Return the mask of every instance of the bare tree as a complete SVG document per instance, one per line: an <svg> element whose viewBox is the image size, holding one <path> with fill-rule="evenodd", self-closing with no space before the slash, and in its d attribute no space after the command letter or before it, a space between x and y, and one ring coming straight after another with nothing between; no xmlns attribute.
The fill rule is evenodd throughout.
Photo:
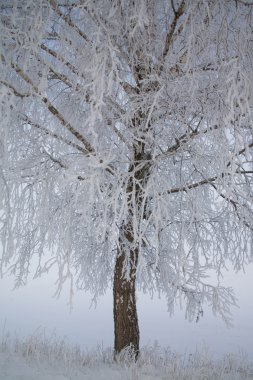
<svg viewBox="0 0 253 380"><path fill-rule="evenodd" d="M1 274L7 270L15 275L17 286L26 282L32 258L37 260L36 277L54 266L58 267L58 291L66 280L70 280L72 293L75 287L93 292L95 297L105 292L109 285L113 285L114 303L115 353L131 345L136 356L139 350L139 332L136 305L136 286L147 291L165 293L170 312L177 299L183 297L186 301L186 314L190 320L202 316L205 301L228 322L230 313L229 309L235 302L232 290L220 285L221 273L229 259L237 271L251 259L252 251L253 208L252 203L253 162L252 108L253 48L252 43L253 7L245 1L223 0L85 0L6 0L0 2L1 16L1 125L0 228L2 240ZM210 281L206 276L215 272L218 282Z"/></svg>

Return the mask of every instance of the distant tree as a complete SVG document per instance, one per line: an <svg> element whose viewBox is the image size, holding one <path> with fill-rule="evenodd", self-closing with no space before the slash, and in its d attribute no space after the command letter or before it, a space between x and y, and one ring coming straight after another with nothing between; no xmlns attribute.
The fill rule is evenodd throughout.
<svg viewBox="0 0 253 380"><path fill-rule="evenodd" d="M253 45L252 41L253 9L251 2L228 0L93 0L0 0L1 18L0 34L1 38L1 125L0 224L2 251L0 270L2 274L7 270L15 275L17 285L25 284L33 257L37 260L36 277L53 267L58 266L58 291L66 280L70 280L71 292L76 288L93 291L94 297L102 294L112 284L114 300L115 352L131 346L137 356L139 349L139 332L136 305L136 286L151 293L157 291L166 295L170 312L178 298L186 298L186 316L190 319L201 317L205 301L227 321L234 301L233 291L205 278L213 271L219 280L228 259L237 271L252 258L253 203L252 198L253 170L253 118L252 111Z"/></svg>

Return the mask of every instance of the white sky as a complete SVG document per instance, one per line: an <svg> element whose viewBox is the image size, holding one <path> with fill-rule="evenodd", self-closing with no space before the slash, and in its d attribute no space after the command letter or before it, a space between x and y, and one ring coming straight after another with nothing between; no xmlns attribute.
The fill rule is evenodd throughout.
<svg viewBox="0 0 253 380"><path fill-rule="evenodd" d="M78 344L83 348L91 348L101 343L105 347L113 345L113 331L112 298L110 289L107 295L101 298L96 309L90 307L91 295L81 292L77 293L74 298L74 310L69 312L67 291L63 293L60 299L51 298L54 292L54 280L53 273L39 279L31 280L26 287L12 291L13 279L7 278L0 280L0 338L6 331L21 336L26 336L35 332L39 328L44 329L49 336L54 332L59 336L64 336L72 344ZM253 264L247 268L246 274L241 273L235 274L227 273L224 279L224 285L234 286L240 307L233 310L234 326L228 330L220 318L215 318L207 307L204 316L198 323L185 321L184 316L184 310L177 310L172 318L167 311L165 300L156 298L151 301L148 295L138 294L138 308L141 338L141 345L151 345L156 342L163 347L168 347L181 353L192 352L197 348L202 348L204 343L216 357L225 353L243 351L253 358L253 303L252 298L253 286Z"/></svg>

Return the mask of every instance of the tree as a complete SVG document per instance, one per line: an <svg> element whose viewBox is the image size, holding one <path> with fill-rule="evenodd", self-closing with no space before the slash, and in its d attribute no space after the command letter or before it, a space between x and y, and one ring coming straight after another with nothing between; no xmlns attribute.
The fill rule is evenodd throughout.
<svg viewBox="0 0 253 380"><path fill-rule="evenodd" d="M113 285L114 303L115 353L131 345L137 357L139 349L139 333L136 306L136 286L151 293L157 291L166 295L170 312L178 298L184 297L186 301L186 314L189 319L200 318L206 302L228 322L230 306L235 302L232 290L220 285L221 273L229 259L237 271L252 258L252 185L253 181L252 90L253 67L252 28L252 4L246 1L222 0L167 1L163 0L43 0L5 1L1 1L1 199L0 227L2 238L1 274L7 269L16 276L17 285L25 284L33 257L37 260L36 277L56 265L59 271L58 291L66 279L70 280L71 288L91 289L95 297L104 293L108 286ZM214 271L218 275L218 283L210 282L206 276Z"/></svg>

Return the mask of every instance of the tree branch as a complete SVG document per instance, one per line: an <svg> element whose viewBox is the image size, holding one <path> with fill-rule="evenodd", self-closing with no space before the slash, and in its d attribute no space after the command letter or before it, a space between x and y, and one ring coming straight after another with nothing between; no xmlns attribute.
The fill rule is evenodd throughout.
<svg viewBox="0 0 253 380"><path fill-rule="evenodd" d="M244 1L246 0L235 0L237 5L237 3L239 3L243 4L245 6L253 6L253 2L249 2L251 3Z"/></svg>
<svg viewBox="0 0 253 380"><path fill-rule="evenodd" d="M27 124L28 124L34 128L36 128L40 130L46 134L47 135L54 138L59 141L65 143L65 144L74 148L84 154L87 154L87 152L85 149L78 145L68 140L61 136L60 136L56 133L51 132L51 131L44 127L38 124L33 122L31 119L26 116L22 120Z"/></svg>
<svg viewBox="0 0 253 380"><path fill-rule="evenodd" d="M117 128L113 122L112 120L107 120L107 124L110 129L114 131L114 132L119 138L128 148L130 150L132 150L132 147L124 136Z"/></svg>
<svg viewBox="0 0 253 380"><path fill-rule="evenodd" d="M71 88L77 92L77 93L81 93L82 92L82 88L80 84L79 83L75 84L72 83L67 76L63 74L56 71L52 65L48 62L46 62L39 57L37 56L38 61L47 66L50 71L54 76L54 77L58 79L64 83L70 88ZM88 94L82 94L85 95L85 100L88 102L90 102L90 98Z"/></svg>
<svg viewBox="0 0 253 380"><path fill-rule="evenodd" d="M173 10L175 16L176 12L175 5L174 6L174 2L175 1L171 0L171 6Z"/></svg>
<svg viewBox="0 0 253 380"><path fill-rule="evenodd" d="M170 147L164 152L163 153L156 156L156 159L161 159L165 158L173 153L173 154L177 152L182 146L183 144L187 144L188 143L196 137L209 132L213 130L215 130L219 129L219 126L215 125L215 126L209 128L203 131L198 131L197 128L194 130L190 133L186 133L181 136L177 139L176 138L176 143ZM202 119L201 119L197 127L198 127Z"/></svg>
<svg viewBox="0 0 253 380"><path fill-rule="evenodd" d="M30 94L23 94L19 92L16 88L5 81L4 80L0 80L0 84L1 83L5 86L11 90L14 95L21 98L25 98L30 96Z"/></svg>
<svg viewBox="0 0 253 380"><path fill-rule="evenodd" d="M91 43L90 39L89 39L85 33L78 28L68 16L63 13L62 13L55 0L48 0L48 1L52 8L58 16L62 18L65 22L66 23L78 33L86 42Z"/></svg>
<svg viewBox="0 0 253 380"><path fill-rule="evenodd" d="M40 48L45 51L59 61L63 64L75 74L78 76L79 76L83 77L74 65L73 65L69 62L64 59L60 54L49 48L44 44L42 44L41 43Z"/></svg>
<svg viewBox="0 0 253 380"><path fill-rule="evenodd" d="M85 153L95 154L95 150L94 149L89 142L85 139L83 135L78 132L70 123L66 121L64 117L52 104L47 97L44 97L40 92L38 88L34 84L30 78L24 72L18 65L12 63L11 65L12 67L16 72L27 84L31 86L35 93L42 101L46 106L50 113L56 117L60 122L62 126L63 126L82 143L85 147L87 152Z"/></svg>
<svg viewBox="0 0 253 380"><path fill-rule="evenodd" d="M186 192L189 190L200 187L201 186L206 184L210 184L213 186L212 182L214 182L219 178L229 174L230 173L220 173L219 175L205 179L202 180L191 184L180 187L170 189L165 192L168 194L172 194L180 192ZM242 154L248 149L253 147L253 140L247 147L242 149L235 154L235 156L241 155ZM231 161L230 160L227 164L227 168L228 167L231 165ZM162 193L159 193L159 195L162 195ZM239 171L238 174L241 174ZM249 171L250 173L252 172L250 171ZM245 172L242 173L245 174Z"/></svg>
<svg viewBox="0 0 253 380"><path fill-rule="evenodd" d="M167 194L172 194L180 192L186 192L189 190L194 189L192 188L197 188L203 185L208 184L217 180L218 176L214 176L216 177L211 177L198 182L192 183L188 185L181 187L173 188L166 191ZM162 193L158 194L161 195L161 194Z"/></svg>
<svg viewBox="0 0 253 380"><path fill-rule="evenodd" d="M162 53L162 62L160 66L158 72L158 76L161 72L163 67L163 63L165 60L170 50L173 37L179 18L181 17L184 12L185 8L185 0L182 0L179 6L177 12L173 7L174 14L174 18L169 28L166 38L164 49Z"/></svg>
<svg viewBox="0 0 253 380"><path fill-rule="evenodd" d="M221 197L227 201L227 202L231 203L234 208L234 209L239 220L241 220L244 225L253 231L253 227L245 220L245 216L243 219L239 213L238 206L239 206L238 202L237 202L232 199L225 196L225 195L218 191L217 187L216 187L212 182L211 185L216 191L219 195Z"/></svg>
<svg viewBox="0 0 253 380"><path fill-rule="evenodd" d="M66 61L54 51L50 49L43 44L41 46L42 49L55 58L59 60L70 69L75 74L79 76L80 76L80 75L77 70L73 65ZM77 91L81 91L81 87L78 83L75 87L72 86L74 86L65 75L57 72L54 69L50 64L45 63L50 69L56 77L62 81L67 85L72 88L73 88ZM109 120L108 125L108 126L114 130L114 131L120 139L120 140L126 144L129 149L131 149L131 146L127 141L121 132L114 126L112 128L112 124ZM124 112L123 111L117 104L110 99L109 100L111 104L119 109L120 113ZM134 88L131 86L125 83L121 82L120 84L121 84L125 91L127 91L126 87L124 86L128 85L130 89L130 86L133 92ZM89 102L90 100L89 96L90 95L86 94L86 101ZM81 75L83 78L82 73Z"/></svg>

